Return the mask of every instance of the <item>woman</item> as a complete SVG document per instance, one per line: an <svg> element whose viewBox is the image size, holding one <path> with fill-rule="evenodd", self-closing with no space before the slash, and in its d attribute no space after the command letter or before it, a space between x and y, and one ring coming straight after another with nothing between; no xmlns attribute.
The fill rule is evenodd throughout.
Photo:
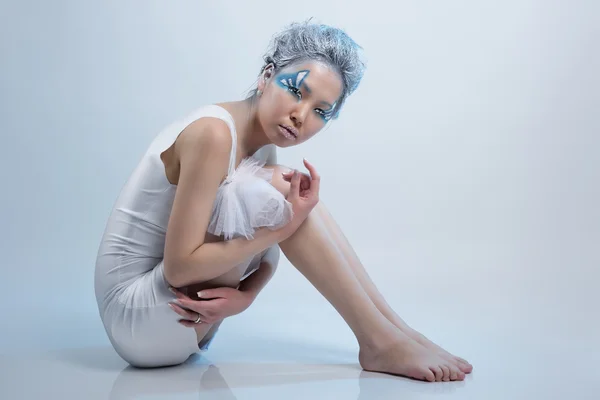
<svg viewBox="0 0 600 400"><path fill-rule="evenodd" d="M119 355L133 366L156 367L180 364L197 351L207 349L222 320L245 310L269 280L278 264L280 247L293 265L326 297L352 329L360 345L359 362L365 370L401 375L428 381L462 380L472 369L469 363L445 351L408 326L387 304L370 279L343 234L318 198L320 178L314 167L305 160L310 177L276 164L275 147L293 146L308 140L338 115L346 99L358 86L364 71L357 44L339 29L307 22L290 26L274 38L260 73L257 88L244 100L204 106L163 130L154 140L118 198L108 221L97 259L95 287L100 314L109 338ZM240 207L245 200L237 198L237 206L230 206L224 192L248 157L263 163L264 169L273 173L268 186L251 185L255 195L257 190L280 206L279 211L291 208L289 218L265 221L250 235L227 236L222 219Z"/></svg>

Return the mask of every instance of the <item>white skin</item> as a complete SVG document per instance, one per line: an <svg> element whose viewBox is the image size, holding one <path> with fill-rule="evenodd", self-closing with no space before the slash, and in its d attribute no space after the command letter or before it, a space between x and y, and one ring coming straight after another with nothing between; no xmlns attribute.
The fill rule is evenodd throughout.
<svg viewBox="0 0 600 400"><path fill-rule="evenodd" d="M292 235L280 242L279 246L287 258L339 312L354 333L360 346L359 359L361 366L366 370L405 376L426 381L440 381L463 380L466 373L472 372L472 366L466 361L449 353L406 324L389 306L370 278L358 257L322 201L318 200L304 221ZM320 117L330 107L322 102L334 104L342 92L342 82L338 73L321 62L306 61L276 72L271 64L265 70L257 84L261 94L250 99L219 104L230 112L235 120L238 137L238 155L242 158L251 155L265 145L274 144L278 147L290 147L304 142L319 132L327 123ZM246 270L243 266L226 271L218 278L176 290L180 307L175 303L171 308L183 317L181 323L196 330L200 342L205 342L212 336L224 317L236 314L247 308L272 275L276 267L263 262L258 271L240 284L240 280ZM311 175L299 174L293 184L290 169L276 164L266 166L274 169L273 186L288 198L294 192L305 198L318 195L319 175L310 163L304 162ZM282 74L294 76L300 71L309 71L302 82L310 88L300 87L300 94L277 83ZM297 138L290 140L279 132L278 125L288 125L296 130ZM201 300L190 294L202 289L203 297L218 298L213 300ZM223 238L207 235L207 241L219 241ZM192 323L200 315L204 323L198 324Z"/></svg>

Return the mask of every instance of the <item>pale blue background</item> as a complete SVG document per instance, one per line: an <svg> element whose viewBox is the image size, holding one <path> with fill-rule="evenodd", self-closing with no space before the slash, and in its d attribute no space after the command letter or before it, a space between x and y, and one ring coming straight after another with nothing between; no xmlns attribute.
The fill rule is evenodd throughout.
<svg viewBox="0 0 600 400"><path fill-rule="evenodd" d="M562 371L552 364L577 363L581 381L592 382L597 366L596 340L600 333L597 315L600 226L600 120L600 7L596 1L280 1L276 2L136 1L31 1L0 1L0 132L2 136L0 216L3 276L0 280L0 353L16 354L46 350L84 349L81 357L93 367L95 358L84 350L99 347L98 354L112 354L117 372L126 366L110 350L93 299L93 267L98 244L114 199L151 140L164 126L202 104L240 99L254 83L270 36L289 23L315 16L318 21L342 27L365 49L369 65L361 86L332 126L304 145L279 151L279 163L299 168L306 156L323 175L322 197L391 304L416 327L478 364L484 384L468 383L455 394L463 399L467 390L490 399L488 390L505 399L527 390L488 386L522 376L513 372L510 359L532 364L523 374L548 367L549 377ZM283 257L278 273L250 310L226 323L212 350L216 357L239 361L240 347L253 349L249 358L260 361L302 343L309 348L286 360L321 363L328 349L342 349L344 356L332 362L355 362L355 340L336 313ZM281 351L258 347L240 338L242 328L249 335L278 341ZM550 346L562 359L543 359ZM25 375L1 375L14 385ZM16 358L5 358L1 367L14 367ZM573 353L573 337L577 338L582 356ZM536 388L557 394L560 386ZM112 377L97 391L110 391ZM12 374L27 374L15 366Z"/></svg>

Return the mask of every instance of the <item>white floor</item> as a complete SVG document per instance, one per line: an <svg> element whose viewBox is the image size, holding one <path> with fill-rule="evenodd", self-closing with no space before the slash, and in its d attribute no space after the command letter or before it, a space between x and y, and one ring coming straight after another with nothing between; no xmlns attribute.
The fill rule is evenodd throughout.
<svg viewBox="0 0 600 400"><path fill-rule="evenodd" d="M566 243L554 242L536 243L400 243L395 250L356 249L390 304L412 325L443 346L471 361L476 370L463 382L429 383L361 371L357 361L357 345L348 327L327 303L283 257L278 273L250 310L225 322L210 351L178 367L152 370L132 369L114 352L103 333L93 299L91 271L70 277L55 273L52 278L19 282L3 291L1 315L3 323L0 345L0 399L323 399L594 399L600 398L600 324L598 278L600 252L595 241L581 242Z"/></svg>

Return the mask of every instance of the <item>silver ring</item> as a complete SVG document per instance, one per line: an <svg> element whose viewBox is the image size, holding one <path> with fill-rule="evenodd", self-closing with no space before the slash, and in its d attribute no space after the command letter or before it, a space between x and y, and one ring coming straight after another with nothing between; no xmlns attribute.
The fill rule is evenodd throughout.
<svg viewBox="0 0 600 400"><path fill-rule="evenodd" d="M200 319L201 315L199 313L197 319L193 322L197 324L201 323Z"/></svg>

